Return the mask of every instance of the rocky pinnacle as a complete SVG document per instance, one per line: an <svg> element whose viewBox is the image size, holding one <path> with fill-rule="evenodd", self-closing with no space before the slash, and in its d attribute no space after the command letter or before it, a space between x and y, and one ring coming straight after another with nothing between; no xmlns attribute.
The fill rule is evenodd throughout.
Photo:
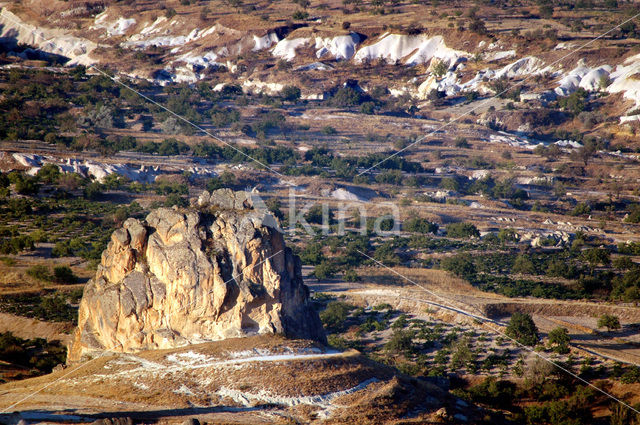
<svg viewBox="0 0 640 425"><path fill-rule="evenodd" d="M308 303L308 288L303 284L300 261L285 244L276 220L266 211L255 208L251 194L222 189L211 193L205 192L187 208L160 208L151 212L144 221L129 217L113 234L94 277L87 284L80 304L78 323L68 354L68 362L82 360L104 351L133 352L140 350L172 348L195 343L266 333L282 334L288 337L326 341L323 329L317 314Z"/></svg>

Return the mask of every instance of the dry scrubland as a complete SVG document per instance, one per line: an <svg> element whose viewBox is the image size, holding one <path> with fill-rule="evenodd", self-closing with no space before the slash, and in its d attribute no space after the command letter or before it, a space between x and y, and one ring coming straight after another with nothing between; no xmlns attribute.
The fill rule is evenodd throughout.
<svg viewBox="0 0 640 425"><path fill-rule="evenodd" d="M1 409L46 384L54 384L14 409L39 410L37 418L63 420L65 408L85 422L100 414L133 416L136 420L178 422L193 416L209 423L462 423L619 424L637 420L576 380L535 360L532 349L561 363L582 377L637 407L639 390L640 217L638 112L639 24L636 19L564 59L573 50L639 12L628 2L469 2L285 1L246 3L239 1L96 2L24 0L4 7L22 22L40 27L59 48L56 52L5 16L1 32L10 41L0 54L0 324ZM306 204L327 204L334 218L329 234L321 234L322 210L318 205L304 214L316 236L299 227L288 229L285 238L301 258L306 278L332 347L265 336L100 358L75 372L54 367L64 361L83 287L94 272L112 232L128 217L144 218L156 206L186 206L190 197L221 187L256 190L283 225ZM90 69L73 63L103 67L149 97L222 138L215 141ZM373 222L391 211L391 203L399 208L399 232L373 234ZM426 292L366 257L361 252L441 296ZM339 209L346 205L346 235L336 234ZM515 335L528 349L500 335L501 331ZM380 219L382 230L392 230L392 221ZM378 164L393 152L407 147L400 155ZM257 357L239 365L235 358ZM293 356L271 361L264 356ZM484 322L466 313L490 318Z"/></svg>

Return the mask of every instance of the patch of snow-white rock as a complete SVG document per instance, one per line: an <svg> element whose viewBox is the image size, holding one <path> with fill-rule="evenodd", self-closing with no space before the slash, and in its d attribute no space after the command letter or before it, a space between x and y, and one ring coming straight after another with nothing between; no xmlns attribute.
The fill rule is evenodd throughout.
<svg viewBox="0 0 640 425"><path fill-rule="evenodd" d="M358 34L354 33L340 36L323 38L321 37L316 37L315 40L316 58L321 58L330 55L334 57L338 60L350 60L355 54L358 43L360 43L360 38Z"/></svg>
<svg viewBox="0 0 640 425"><path fill-rule="evenodd" d="M299 37L301 38L285 39L278 42L273 49L272 52L273 55L279 57L288 61L292 61L296 56L296 49L308 43L311 40L308 38Z"/></svg>
<svg viewBox="0 0 640 425"><path fill-rule="evenodd" d="M635 108L640 107L640 54L638 54L628 58L621 64L616 67L610 74L611 83L607 88L608 93L623 93L624 98L635 102Z"/></svg>
<svg viewBox="0 0 640 425"><path fill-rule="evenodd" d="M295 68L293 69L296 71L308 71L312 70L325 71L334 69L335 68L327 64L320 62L313 62L313 63L302 65Z"/></svg>
<svg viewBox="0 0 640 425"><path fill-rule="evenodd" d="M554 143L560 147L570 149L578 149L582 147L583 145L576 141L570 140L559 140Z"/></svg>
<svg viewBox="0 0 640 425"><path fill-rule="evenodd" d="M121 44L122 47L136 49L145 49L151 47L170 47L183 46L186 44L199 39L210 34L214 27L203 30L195 28L187 35L162 35L147 39L140 39L140 36L132 37L127 41Z"/></svg>
<svg viewBox="0 0 640 425"><path fill-rule="evenodd" d="M495 73L494 78L498 79L502 77L512 78L538 74L544 72L544 67L543 69L544 62L538 58L533 56L528 56L517 60L512 63L507 65Z"/></svg>
<svg viewBox="0 0 640 425"><path fill-rule="evenodd" d="M595 68L591 68L585 65L583 61L579 61L578 66L567 73L564 76L558 83L558 87L554 90L557 95L562 96L567 96L579 88L582 88L588 91L595 91L602 88L600 82L603 77L608 77L612 69L609 65L606 65Z"/></svg>
<svg viewBox="0 0 640 425"><path fill-rule="evenodd" d="M136 20L132 18L127 19L123 17L118 17L114 22L109 22L109 17L107 13L103 12L95 17L94 23L89 29L101 29L105 30L107 36L111 37L124 35L130 28L136 24Z"/></svg>
<svg viewBox="0 0 640 425"><path fill-rule="evenodd" d="M59 55L71 59L67 65L74 65L78 64L87 65L91 65L97 61L89 55L90 53L97 48L97 44L86 39L77 37L70 35L59 29L50 29L42 27L36 27L23 21L21 18L4 8L0 12L0 38L9 40L15 39L16 43L20 43L32 46L47 53Z"/></svg>
<svg viewBox="0 0 640 425"><path fill-rule="evenodd" d="M500 51L492 52L486 55L485 56L485 60L488 62L494 62L506 59L510 59L515 57L516 55L516 51L514 50L509 50L505 51Z"/></svg>
<svg viewBox="0 0 640 425"><path fill-rule="evenodd" d="M48 164L53 164L57 166L63 174L74 173L84 177L92 178L99 182L103 182L106 177L112 174L116 174L128 178L129 180L144 183L151 183L155 181L158 175L163 173L158 166L148 166L144 165L136 166L131 166L126 164L112 163L105 163L88 160L82 160L71 158L61 159L49 156L44 156L33 154L13 153L12 156L14 160L22 166L27 168L26 173L30 175L36 175L43 165ZM211 176L217 174L212 170L205 167L191 166L182 171L188 171L196 175Z"/></svg>
<svg viewBox="0 0 640 425"><path fill-rule="evenodd" d="M355 53L354 60L357 62L372 60L382 59L388 62L397 62L401 61L408 65L414 65L429 62L431 59L436 58L446 63L450 68L470 54L452 49L446 46L442 36L429 37L424 35L415 35L393 34L385 33L373 44L361 48Z"/></svg>
<svg viewBox="0 0 640 425"><path fill-rule="evenodd" d="M254 44L253 51L258 51L264 49L269 48L280 41L276 33L270 32L263 36L259 36L255 35L253 37Z"/></svg>
<svg viewBox="0 0 640 425"><path fill-rule="evenodd" d="M278 93L282 91L285 85L278 83L271 83L258 80L248 79L243 82L242 87L243 91L247 93L256 93L274 94Z"/></svg>

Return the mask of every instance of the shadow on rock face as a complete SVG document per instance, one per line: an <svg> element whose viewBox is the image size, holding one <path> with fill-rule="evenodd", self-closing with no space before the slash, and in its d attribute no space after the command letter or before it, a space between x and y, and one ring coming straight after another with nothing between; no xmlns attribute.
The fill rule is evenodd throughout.
<svg viewBox="0 0 640 425"><path fill-rule="evenodd" d="M153 211L143 220L130 218L113 233L94 278L87 285L80 305L78 324L67 360L73 362L102 351L129 352L150 349L172 348L194 343L244 336L259 333L270 333L327 342L318 315L308 303L308 290L302 279L300 261L285 244L282 233L269 225L268 217L277 222L271 215L254 207L250 194L223 189L210 193L205 192L188 209L162 208Z"/></svg>

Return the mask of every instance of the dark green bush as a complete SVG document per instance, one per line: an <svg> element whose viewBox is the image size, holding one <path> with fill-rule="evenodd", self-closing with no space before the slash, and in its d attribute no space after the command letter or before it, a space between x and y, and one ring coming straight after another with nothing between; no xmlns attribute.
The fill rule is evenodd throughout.
<svg viewBox="0 0 640 425"><path fill-rule="evenodd" d="M452 223L447 225L446 229L448 237L457 238L480 237L480 234L476 226L470 223L462 222L457 223Z"/></svg>
<svg viewBox="0 0 640 425"><path fill-rule="evenodd" d="M505 331L506 335L514 339L521 344L529 346L535 346L539 340L538 330L530 315L526 313L515 312L511 317Z"/></svg>

